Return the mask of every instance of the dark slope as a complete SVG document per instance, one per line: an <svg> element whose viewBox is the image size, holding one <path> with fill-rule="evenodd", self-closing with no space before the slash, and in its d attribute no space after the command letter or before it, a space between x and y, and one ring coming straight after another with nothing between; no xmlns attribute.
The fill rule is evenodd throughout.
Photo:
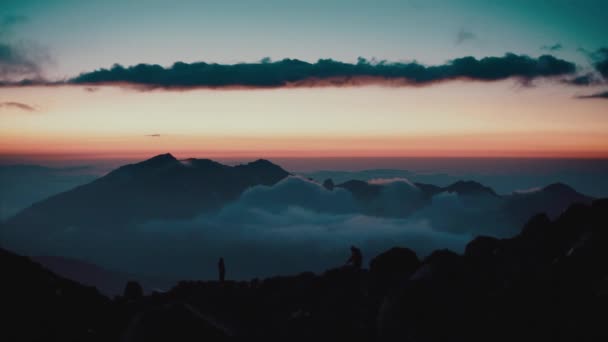
<svg viewBox="0 0 608 342"><path fill-rule="evenodd" d="M0 311L3 318L2 329L0 336L3 341L102 341L113 334L113 328L108 324L112 317L110 313L110 300L99 294L95 288L84 286L56 275L26 257L19 256L0 248L0 269L2 273L2 279L0 283Z"/></svg>
<svg viewBox="0 0 608 342"><path fill-rule="evenodd" d="M60 226L102 226L109 228L156 219L168 219L191 218L202 212L218 209L227 202L236 199L246 188L257 185L272 185L286 177L289 173L268 161L260 160L248 164L231 167L208 160L189 159L184 161L179 161L170 154L163 154L139 163L123 166L90 183L52 197L37 203L8 220L8 225L43 225L47 227Z"/></svg>
<svg viewBox="0 0 608 342"><path fill-rule="evenodd" d="M88 286L94 286L102 293L107 296L112 297L121 294L124 289L125 284L132 279L137 279L142 286L145 293L150 293L154 290L161 289L167 289L173 286L176 282L169 279L147 276L129 274L106 269L97 265L76 259L56 256L33 256L31 259L58 275Z"/></svg>
<svg viewBox="0 0 608 342"><path fill-rule="evenodd" d="M429 341L454 340L481 341L489 339L496 341L522 340L527 341L598 341L607 339L608 333L603 327L608 315L603 309L608 302L608 200L596 200L590 205L574 204L553 221L544 215L534 216L516 237L502 240L489 237L479 237L470 242L463 256L447 252L436 252L425 260L420 268L391 300L389 308L380 319L384 323L384 334L404 340ZM440 326L444 329L433 329Z"/></svg>
<svg viewBox="0 0 608 342"><path fill-rule="evenodd" d="M125 291L128 297L118 297L112 300L99 294L95 288L84 286L56 275L27 258L0 248L0 268L3 274L0 290L0 311L3 321L0 337L3 341L170 341L179 341L222 340L226 335L226 331L217 326L213 321L188 304L160 301L154 295L142 300L136 291Z"/></svg>

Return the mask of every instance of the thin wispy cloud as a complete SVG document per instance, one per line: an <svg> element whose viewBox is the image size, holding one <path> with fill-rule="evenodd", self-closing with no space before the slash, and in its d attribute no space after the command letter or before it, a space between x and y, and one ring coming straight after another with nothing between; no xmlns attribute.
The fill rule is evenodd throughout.
<svg viewBox="0 0 608 342"><path fill-rule="evenodd" d="M608 84L608 47L602 47L594 51L590 51L580 48L578 50L583 53L589 58L591 65L591 71L587 73L564 79L562 82L569 85L578 86L593 86L605 84ZM601 92L595 94L579 96L575 97L584 99L591 98L606 98L606 92Z"/></svg>
<svg viewBox="0 0 608 342"><path fill-rule="evenodd" d="M565 79L564 78L563 83L574 86L588 86L597 85L602 83L602 80L594 74L592 73L587 73L585 74Z"/></svg>
<svg viewBox="0 0 608 342"><path fill-rule="evenodd" d="M151 137L156 138L161 137L161 134L155 133L153 134L148 134L144 135L147 137Z"/></svg>
<svg viewBox="0 0 608 342"><path fill-rule="evenodd" d="M24 79L43 80L42 65L50 63L51 59L45 48L33 42L25 41L14 39L13 35L14 27L27 21L26 16L14 15L9 15L0 18L0 84L9 84Z"/></svg>
<svg viewBox="0 0 608 342"><path fill-rule="evenodd" d="M468 41L474 40L477 39L477 35L469 30L462 29L457 33L455 45L459 45Z"/></svg>
<svg viewBox="0 0 608 342"><path fill-rule="evenodd" d="M608 99L608 91L603 91L605 92L601 92L587 95L580 95L575 98L582 99Z"/></svg>
<svg viewBox="0 0 608 342"><path fill-rule="evenodd" d="M11 32L16 25L23 23L27 21L27 17L22 15L6 15L1 18L0 19L0 37L7 34Z"/></svg>
<svg viewBox="0 0 608 342"><path fill-rule="evenodd" d="M596 70L601 74L604 79L608 80L608 47L602 47L595 51L596 52L591 53L591 57L593 61L593 65Z"/></svg>
<svg viewBox="0 0 608 342"><path fill-rule="evenodd" d="M36 108L27 104L18 102L9 101L7 102L0 102L0 108L13 108L25 111L30 112L36 111Z"/></svg>
<svg viewBox="0 0 608 342"><path fill-rule="evenodd" d="M543 45L541 48L541 50L549 51L553 52L562 50L563 49L563 45L560 43L556 43L552 45Z"/></svg>

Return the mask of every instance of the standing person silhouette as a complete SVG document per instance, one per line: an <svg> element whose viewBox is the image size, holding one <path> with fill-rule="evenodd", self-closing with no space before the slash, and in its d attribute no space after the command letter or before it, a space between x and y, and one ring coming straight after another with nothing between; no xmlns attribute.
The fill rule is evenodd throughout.
<svg viewBox="0 0 608 342"><path fill-rule="evenodd" d="M225 281L225 273L226 273L224 260L221 256L218 262L219 281L222 283Z"/></svg>
<svg viewBox="0 0 608 342"><path fill-rule="evenodd" d="M347 260L346 265L351 264L354 268L359 269L361 269L363 261L363 257L360 249L354 246L351 246L351 255L349 259Z"/></svg>

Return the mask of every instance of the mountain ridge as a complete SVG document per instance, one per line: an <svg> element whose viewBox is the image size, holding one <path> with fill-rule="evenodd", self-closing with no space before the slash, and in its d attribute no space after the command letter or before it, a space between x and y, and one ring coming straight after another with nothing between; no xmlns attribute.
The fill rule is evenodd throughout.
<svg viewBox="0 0 608 342"><path fill-rule="evenodd" d="M57 217L56 211L77 209L85 214L74 213L82 220L72 220L69 224L76 224L104 211L99 220L103 223L125 223L146 221L146 213L137 210L133 203L151 206L144 211L151 211L151 218L168 218L193 217L201 212L217 209L223 204L238 197L245 189L257 185L273 185L290 174L270 161L260 159L250 163L233 166L225 165L205 159L187 159L190 165L186 165L169 153L152 157L141 162L122 166L91 182L52 196L36 203L7 220L8 224L20 223L35 220L44 220L46 224L52 224ZM186 207L182 208L175 205L177 200ZM132 213L127 212L129 208L135 209Z"/></svg>

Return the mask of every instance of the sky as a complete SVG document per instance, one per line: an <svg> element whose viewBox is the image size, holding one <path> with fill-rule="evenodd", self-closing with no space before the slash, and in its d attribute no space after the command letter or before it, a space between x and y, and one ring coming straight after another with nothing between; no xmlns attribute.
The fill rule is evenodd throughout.
<svg viewBox="0 0 608 342"><path fill-rule="evenodd" d="M304 157L531 157L608 158L608 26L606 1L353 1L21 1L3 0L0 12L0 159L36 158L139 158L169 151L179 157L243 158ZM157 66L132 67L143 63Z"/></svg>

